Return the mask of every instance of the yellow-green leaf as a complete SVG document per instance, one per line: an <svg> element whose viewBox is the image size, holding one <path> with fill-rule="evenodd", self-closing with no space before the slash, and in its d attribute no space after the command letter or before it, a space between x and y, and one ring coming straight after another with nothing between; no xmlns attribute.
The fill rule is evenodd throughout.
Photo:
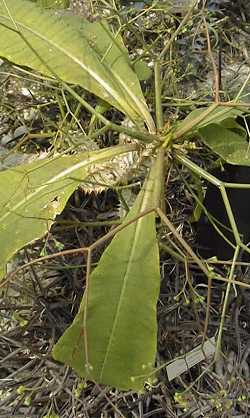
<svg viewBox="0 0 250 418"><path fill-rule="evenodd" d="M68 18L43 9L26 0L9 0L0 2L0 55L19 65L25 66L50 76L56 76L68 83L78 84L101 98L126 114L133 120L144 120L152 129L153 123L143 97L138 79L130 66L122 48L121 49L107 26L97 23L91 24L85 20L76 17Z"/></svg>
<svg viewBox="0 0 250 418"><path fill-rule="evenodd" d="M56 215L62 211L69 197L82 181L88 176L91 165L101 163L108 160L117 155L127 151L130 147L124 145L103 150L81 153L76 156L69 156L63 155L48 159L39 160L31 163L21 165L7 170L0 173L0 241L1 245L0 258L0 280L4 274L7 261L19 250L27 244L39 238L48 231Z"/></svg>
<svg viewBox="0 0 250 418"><path fill-rule="evenodd" d="M187 126L188 126L193 122L190 128L190 132L203 128L212 123L218 124L230 118L231 119L241 115L244 113L244 110L235 107L221 106L216 107L212 109L212 105L210 113L208 108L201 108L193 110L185 119L178 124L177 129L179 131L183 130ZM204 118L201 116L204 115ZM196 121L199 120L199 122Z"/></svg>
<svg viewBox="0 0 250 418"><path fill-rule="evenodd" d="M92 380L122 389L142 390L145 381L153 375L156 350L157 332L156 307L160 283L159 254L155 228L155 213L148 213L133 223L135 217L158 205L160 196L161 172L159 161L157 161L151 170L150 174L125 221L131 223L118 232L102 256L97 267L90 276L88 295L82 302L80 309L73 323L65 332L53 349L54 358L69 365L75 369L78 374ZM86 321L86 329L83 328ZM87 354L85 349L87 344Z"/></svg>

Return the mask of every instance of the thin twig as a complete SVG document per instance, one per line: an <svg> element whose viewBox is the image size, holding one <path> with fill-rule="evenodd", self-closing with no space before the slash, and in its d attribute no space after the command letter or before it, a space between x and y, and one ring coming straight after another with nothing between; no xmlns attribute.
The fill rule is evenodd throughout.
<svg viewBox="0 0 250 418"><path fill-rule="evenodd" d="M203 21L204 23L207 41L208 50L208 54L210 58L212 64L214 77L214 83L215 93L214 91L215 99L215 103L219 103L220 102L219 85L219 76L216 64L213 56L210 39L207 23L205 19L205 17L203 17Z"/></svg>
<svg viewBox="0 0 250 418"><path fill-rule="evenodd" d="M164 47L161 52L159 58L162 60L170 48L172 44L179 34L184 26L188 21L197 3L197 0L195 0L191 5L187 13L184 17L180 24L173 34L171 36L169 40Z"/></svg>

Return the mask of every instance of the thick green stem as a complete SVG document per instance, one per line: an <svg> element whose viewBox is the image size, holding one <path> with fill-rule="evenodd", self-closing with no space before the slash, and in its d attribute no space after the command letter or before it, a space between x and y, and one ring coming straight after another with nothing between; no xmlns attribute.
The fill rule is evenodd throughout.
<svg viewBox="0 0 250 418"><path fill-rule="evenodd" d="M177 153L174 155L176 159L196 174L201 177L218 187L223 183L214 176L206 171L190 160L182 154L177 154Z"/></svg>
<svg viewBox="0 0 250 418"><path fill-rule="evenodd" d="M132 129L126 128L124 126L115 124L111 122L98 112L90 105L69 86L65 83L63 83L63 87L71 93L73 97L75 97L85 108L86 109L104 124L107 128L108 129L110 129L119 133L123 133L128 135L132 138L138 139L144 142L149 143L153 142L154 141L159 141L159 139L157 135L153 135L148 133L146 133Z"/></svg>
<svg viewBox="0 0 250 418"><path fill-rule="evenodd" d="M181 127L174 132L172 138L174 139L173 140L181 138L183 136L189 132L201 122L211 113L219 106L219 103L213 103L212 105L207 108L207 109L198 116L195 118L191 120L186 122L184 126Z"/></svg>
<svg viewBox="0 0 250 418"><path fill-rule="evenodd" d="M160 68L161 70L160 62L158 59L155 63L154 69L155 81L155 105L156 119L156 123L157 129L162 129L163 125L163 115L162 108L161 91L162 93L161 79Z"/></svg>

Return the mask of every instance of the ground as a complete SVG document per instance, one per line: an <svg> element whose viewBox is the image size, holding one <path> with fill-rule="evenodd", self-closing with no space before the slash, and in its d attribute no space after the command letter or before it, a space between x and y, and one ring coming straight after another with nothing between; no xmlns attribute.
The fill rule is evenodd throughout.
<svg viewBox="0 0 250 418"><path fill-rule="evenodd" d="M224 355L217 360L206 359L170 381L166 369L170 362L201 344L206 312L207 281L190 260L185 267L166 251L166 246L172 237L165 228L159 228L159 241L161 245L161 288L158 305L158 347L156 365L159 369L155 384L147 386L144 393L123 392L83 381L71 369L54 361L51 356L51 348L73 319L78 309L85 286L85 275L84 261L80 255L53 258L22 271L2 289L0 305L0 417L33 418L104 418L223 417L250 417L250 356L250 294L248 289L238 288L231 292L223 330L222 349ZM235 97L249 73L250 12L247 1L209 1L195 10L172 46L165 64L168 69L165 75L162 95L165 121L182 118L191 110L212 100L212 64L207 49L207 40L201 24L204 15L209 27L214 58L219 69L221 94L227 100ZM0 106L0 149L3 167L12 166L23 160L30 160L35 152L47 152L51 145L67 150L72 138L78 131L71 114L63 119L60 107L66 107L60 92L55 90L50 81L36 82L31 74L15 68L9 63L3 63L0 68L1 91ZM120 204L117 193L109 189L99 194L89 193L79 188L71 197L66 207L44 239L37 241L20 252L10 264L9 269L41 256L88 245L108 231L111 225L119 222ZM141 9L120 8L120 18L126 23L123 35L131 56L135 57L143 52L149 65L186 14L176 10L168 12L160 5L140 17ZM194 181L187 170L172 166L166 178L165 189L165 202L168 215L178 231L194 250L198 251L195 225L192 221L195 203L191 193L194 188ZM215 337L219 325L226 284L216 281L212 285L212 293L207 337ZM192 152L193 160L209 169L216 158L200 143ZM96 14L101 13L108 15L111 21L114 11L111 2L97 1L92 3ZM67 96L68 102L76 114L80 125L84 127L85 111L77 111L75 103ZM141 82L148 101L151 101L152 82L151 79ZM112 145L117 139L106 133L101 139L101 146ZM250 279L247 269L238 268L237 273L248 285ZM213 267L218 271L226 273L228 266L224 264ZM94 255L94 262L98 261L103 248L98 248ZM110 118L122 120L122 116L116 112L110 112ZM127 26L129 18L134 18L135 25ZM245 102L249 94L249 86L245 87ZM63 130L69 132L68 136L59 136ZM192 188L183 187L188 183ZM60 138L59 146L56 138Z"/></svg>

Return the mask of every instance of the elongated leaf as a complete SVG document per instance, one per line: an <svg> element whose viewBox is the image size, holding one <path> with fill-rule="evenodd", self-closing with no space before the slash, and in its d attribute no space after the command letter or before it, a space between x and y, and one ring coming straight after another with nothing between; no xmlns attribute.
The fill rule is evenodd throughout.
<svg viewBox="0 0 250 418"><path fill-rule="evenodd" d="M84 24L81 18L80 22L79 30L83 32L84 35L92 47L111 71L114 78L119 84L124 92L126 92L127 98L132 107L133 105L137 111L146 122L150 131L155 131L154 123L149 113L142 94L138 78L141 80L146 79L145 74L141 78L136 70L137 69L132 70L128 52L124 45L120 36L112 34L108 27L107 23L104 21L99 21L91 23L86 21ZM76 16L72 16L73 21L75 26ZM148 68L148 73L150 70L145 63L144 65Z"/></svg>
<svg viewBox="0 0 250 418"><path fill-rule="evenodd" d="M37 4L42 7L47 8L63 9L69 7L69 0L36 0Z"/></svg>
<svg viewBox="0 0 250 418"><path fill-rule="evenodd" d="M156 306L160 283L159 256L155 228L155 213L150 213L127 226L117 234L103 254L97 268L92 273L90 279L86 311L86 329L84 329L84 319L85 303L83 299L80 309L73 323L65 332L53 349L54 358L71 366L82 376L95 381L124 389L142 390L145 381L153 370L156 351ZM139 214L148 209L158 205L161 173L157 162L131 210L126 218L126 222L131 221ZM87 356L84 343L84 334L87 347ZM85 367L88 359L89 367Z"/></svg>
<svg viewBox="0 0 250 418"><path fill-rule="evenodd" d="M212 123L218 124L229 118L235 118L243 114L244 110L234 107L222 106L218 106L220 107L215 108L196 125L194 125L192 131L197 130L203 128ZM200 108L192 111L178 126L178 130L182 129L188 124L193 121L194 121L204 113L207 112L208 108Z"/></svg>
<svg viewBox="0 0 250 418"><path fill-rule="evenodd" d="M208 146L217 154L221 157L227 162L231 164L237 165L250 166L250 151L249 144L244 136L240 135L237 133L218 124L211 124L198 130L204 143Z"/></svg>
<svg viewBox="0 0 250 418"><path fill-rule="evenodd" d="M89 170L92 165L108 160L117 155L127 151L128 147L127 145L110 148L105 150L82 153L77 156L60 156L49 159L40 160L13 168L0 173L0 241L1 245L0 260L0 279L4 275L6 262L20 249L32 241L40 237L48 231L56 215L62 211L69 197L78 186L89 174Z"/></svg>
<svg viewBox="0 0 250 418"><path fill-rule="evenodd" d="M94 33L91 32L91 24L81 19L81 25L86 24L87 30L79 31L79 25L71 24L68 19L51 13L26 0L9 0L5 2L0 2L0 55L17 64L27 66L40 72L51 76L55 75L67 82L77 84L108 102L122 111L134 120L138 119L148 121L149 126L152 121L144 100L137 77L124 57L123 51L112 43L114 39L106 26L94 24ZM103 49L108 42L109 50L104 53ZM87 32L91 33L91 38L84 36ZM103 39L101 46L97 45Z"/></svg>

